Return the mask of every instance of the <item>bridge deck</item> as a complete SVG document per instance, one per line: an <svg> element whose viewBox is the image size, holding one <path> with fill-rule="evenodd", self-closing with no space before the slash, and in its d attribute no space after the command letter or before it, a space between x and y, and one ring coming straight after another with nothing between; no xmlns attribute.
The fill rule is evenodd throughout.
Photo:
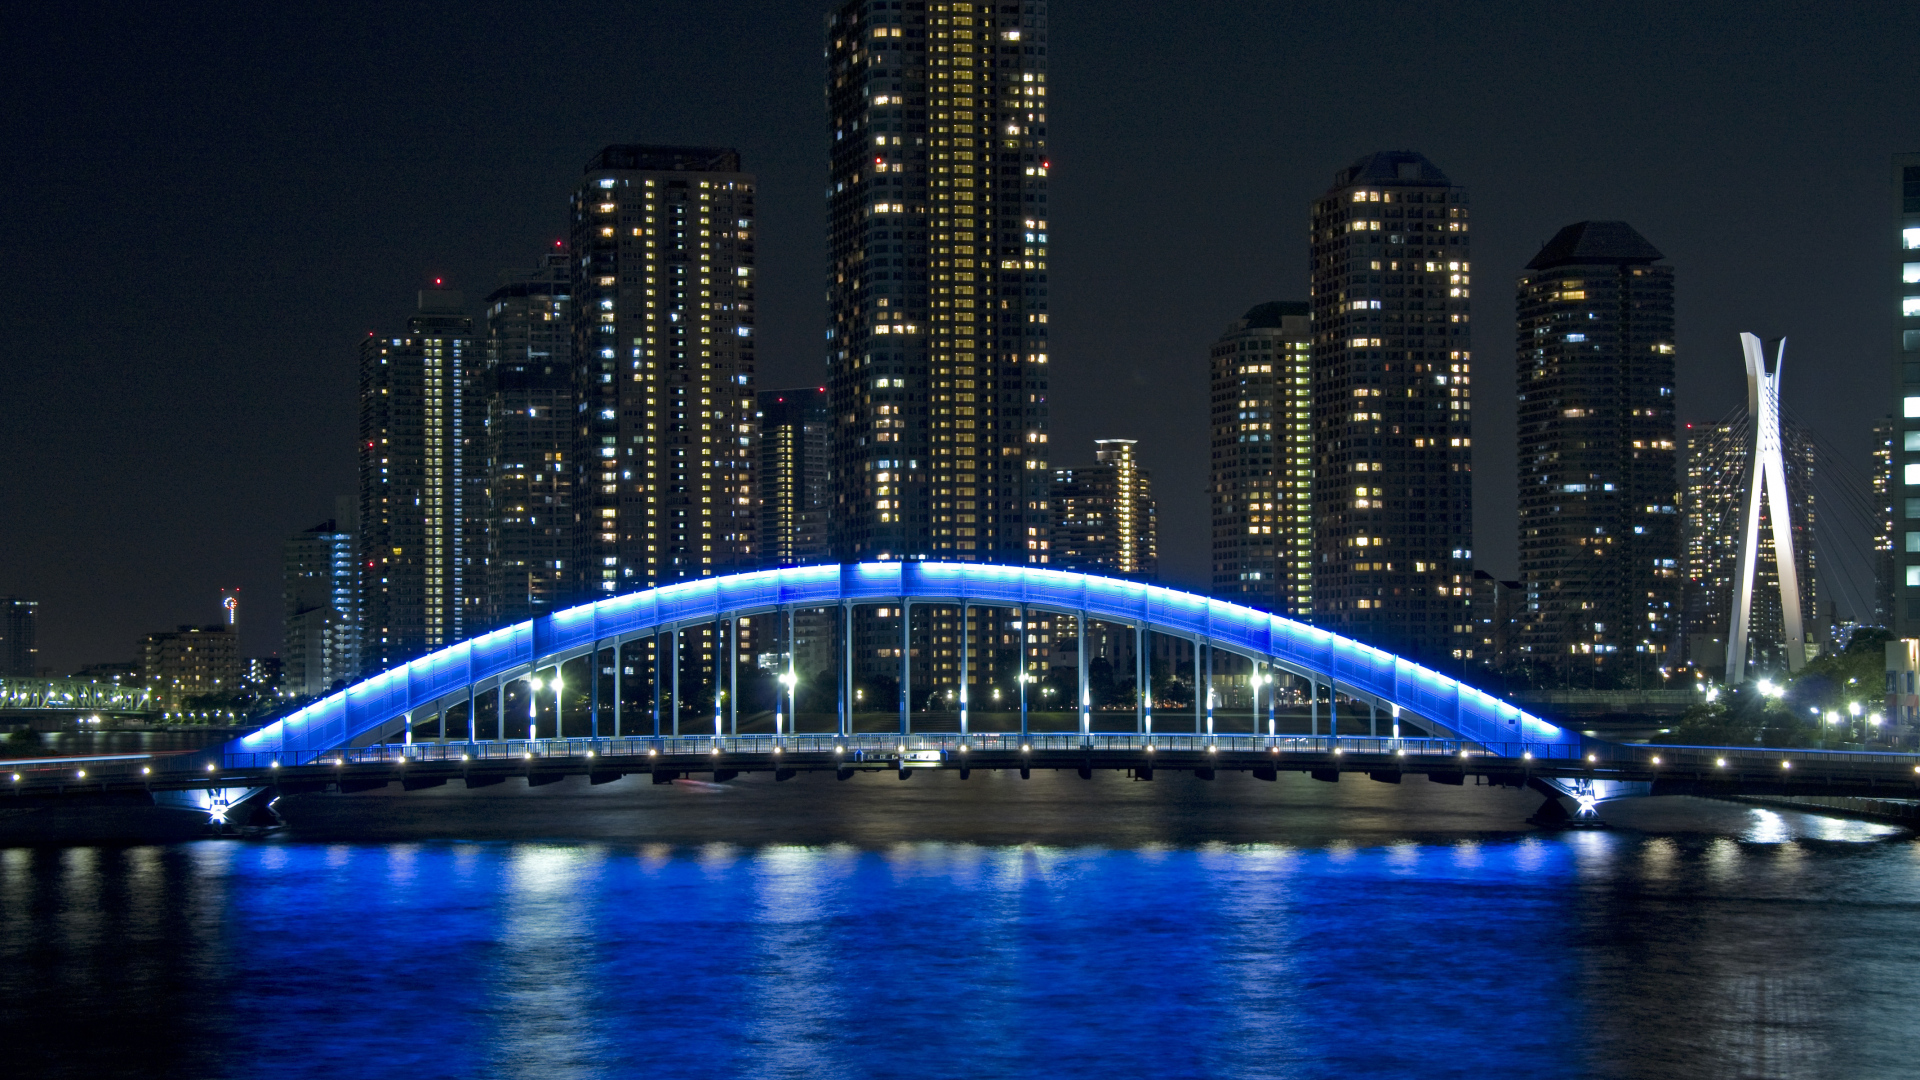
<svg viewBox="0 0 1920 1080"><path fill-rule="evenodd" d="M409 788L438 786L454 779L478 787L524 776L531 785L584 774L597 784L640 773L658 782L703 775L725 780L746 772L772 772L782 779L804 771L832 771L844 777L858 771L975 770L1120 770L1146 779L1164 770L1210 777L1222 771L1242 771L1271 780L1279 771L1309 772L1324 780L1355 772L1392 783L1409 773L1452 785L1475 781L1518 787L1537 777L1650 783L1652 794L1736 794L1871 795L1884 798L1920 798L1920 755L1846 752L1595 744L1580 752L1540 755L1537 744L1483 745L1447 739L1397 739L1364 737L1018 734L837 736L823 735L598 739L383 744L335 751L309 764L294 764L292 753L186 754L78 763L45 758L13 766L5 788L19 798L214 788L279 788L282 792L368 789L400 780Z"/></svg>

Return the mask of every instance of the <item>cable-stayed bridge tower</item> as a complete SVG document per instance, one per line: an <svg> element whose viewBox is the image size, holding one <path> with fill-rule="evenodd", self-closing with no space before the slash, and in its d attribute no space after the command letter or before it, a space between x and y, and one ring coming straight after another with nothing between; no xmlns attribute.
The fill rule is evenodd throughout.
<svg viewBox="0 0 1920 1080"><path fill-rule="evenodd" d="M1761 518L1764 499L1777 568L1785 647L1790 672L1798 672L1806 662L1801 600L1783 453L1779 384L1783 368L1785 338L1774 339L1771 371L1762 339L1750 333L1740 334L1747 372L1751 454L1742 519L1739 573L1727 659L1727 680L1730 684L1744 681L1755 578L1761 540Z"/></svg>

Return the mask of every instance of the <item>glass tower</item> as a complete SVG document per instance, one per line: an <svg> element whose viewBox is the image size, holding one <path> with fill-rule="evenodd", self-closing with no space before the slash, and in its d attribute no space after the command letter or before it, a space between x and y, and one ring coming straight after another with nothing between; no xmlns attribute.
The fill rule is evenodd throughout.
<svg viewBox="0 0 1920 1080"><path fill-rule="evenodd" d="M1230 325L1210 349L1211 411L1211 473L1213 594L1304 620L1313 615L1313 420L1311 305L1304 302L1272 302L1258 305Z"/></svg>
<svg viewBox="0 0 1920 1080"><path fill-rule="evenodd" d="M794 566L822 563L828 558L826 536L829 495L827 484L831 415L825 388L807 387L759 393L758 398L760 552L763 566Z"/></svg>
<svg viewBox="0 0 1920 1080"><path fill-rule="evenodd" d="M417 313L402 336L365 338L360 354L360 657L363 673L378 672L438 648L466 639L477 626L484 592L485 505L483 468L484 404L477 385L480 352L458 291L436 289L419 292Z"/></svg>
<svg viewBox="0 0 1920 1080"><path fill-rule="evenodd" d="M757 560L752 449L754 345L754 183L731 148L611 145L590 161L572 201L574 424L572 498L575 520L575 581L581 599L753 568Z"/></svg>
<svg viewBox="0 0 1920 1080"><path fill-rule="evenodd" d="M1333 185L1311 208L1315 487L1314 609L1317 623L1385 649L1431 662L1470 659L1472 647L1472 498L1469 214L1466 193L1419 153L1383 150L1336 174Z"/></svg>
<svg viewBox="0 0 1920 1080"><path fill-rule="evenodd" d="M1897 254L1893 270L1897 286L1898 331L1895 370L1899 443L1893 448L1895 505L1899 511L1895 553L1893 630L1898 638L1920 638L1920 153L1896 155L1893 159L1893 184L1896 214Z"/></svg>
<svg viewBox="0 0 1920 1080"><path fill-rule="evenodd" d="M1157 528L1150 473L1138 462L1135 440L1096 439L1095 465L1054 470L1050 500L1055 517L1050 549L1043 551L1041 560L1066 569L1151 580L1157 576Z"/></svg>
<svg viewBox="0 0 1920 1080"><path fill-rule="evenodd" d="M1048 450L1047 4L849 0L835 5L827 18L830 261L827 278L830 315L827 343L834 425L832 551L840 559L934 558L1010 562L1038 562L1050 532Z"/></svg>
<svg viewBox="0 0 1920 1080"><path fill-rule="evenodd" d="M1587 221L1565 227L1541 249L1518 279L1516 305L1520 573L1526 597L1519 647L1523 657L1553 667L1595 663L1649 671L1666 663L1680 629L1681 537L1675 434L1673 278L1662 254L1623 221Z"/></svg>
<svg viewBox="0 0 1920 1080"><path fill-rule="evenodd" d="M570 259L561 243L534 270L509 273L509 281L485 298L486 346L483 388L486 403L487 587L486 625L498 627L549 613L570 593L564 576L571 570L575 525L570 498L573 477L572 444L574 428Z"/></svg>

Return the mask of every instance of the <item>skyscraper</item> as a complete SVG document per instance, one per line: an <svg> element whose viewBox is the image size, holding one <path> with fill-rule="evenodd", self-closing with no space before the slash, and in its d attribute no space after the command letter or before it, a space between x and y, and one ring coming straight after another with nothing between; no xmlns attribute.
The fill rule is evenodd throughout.
<svg viewBox="0 0 1920 1080"><path fill-rule="evenodd" d="M1157 576L1157 524L1149 471L1138 462L1135 439L1096 439L1095 465L1054 470L1050 498L1055 519L1049 548L1041 551L1039 560L1066 569L1152 580Z"/></svg>
<svg viewBox="0 0 1920 1080"><path fill-rule="evenodd" d="M1869 621L1884 628L1893 626L1896 565L1895 540L1897 525L1893 498L1892 469L1894 440L1899 437L1899 424L1891 415L1875 421L1869 476L1876 532L1873 538L1875 592Z"/></svg>
<svg viewBox="0 0 1920 1080"><path fill-rule="evenodd" d="M573 348L571 259L560 243L533 270L510 273L508 282L485 298L486 348L482 383L486 412L487 577L485 625L498 627L551 612L570 592L565 577L574 567L575 522L570 497L574 469Z"/></svg>
<svg viewBox="0 0 1920 1080"><path fill-rule="evenodd" d="M19 597L0 597L0 677L31 678L39 674L37 642L37 601Z"/></svg>
<svg viewBox="0 0 1920 1080"><path fill-rule="evenodd" d="M1675 442L1673 280L1663 255L1624 221L1585 221L1563 228L1537 253L1518 280L1516 304L1519 467L1519 547L1521 580L1527 595L1520 639L1521 656L1549 666L1665 664L1680 628L1681 536Z"/></svg>
<svg viewBox="0 0 1920 1080"><path fill-rule="evenodd" d="M806 387L758 393L760 556L764 566L795 566L824 562L828 558L827 521L830 498L828 479L831 415L827 392L824 387Z"/></svg>
<svg viewBox="0 0 1920 1080"><path fill-rule="evenodd" d="M1313 615L1313 413L1311 304L1281 300L1258 305L1228 327L1210 348L1212 553L1213 593L1299 619Z"/></svg>
<svg viewBox="0 0 1920 1080"><path fill-rule="evenodd" d="M752 568L757 561L752 448L754 345L754 180L741 170L738 152L723 148L621 145L608 147L590 161L572 199L574 430L572 499L576 521L575 580L584 598Z"/></svg>
<svg viewBox="0 0 1920 1080"><path fill-rule="evenodd" d="M360 359L360 656L363 672L376 672L468 637L481 611L484 582L485 509L483 457L484 403L477 386L480 352L460 292L438 288L419 292L418 311L402 336L370 336L362 343Z"/></svg>
<svg viewBox="0 0 1920 1080"><path fill-rule="evenodd" d="M1900 540L1895 546L1894 618L1891 626L1898 638L1920 638L1920 152L1893 156L1893 191L1897 238L1894 272L1897 276L1898 334L1894 364L1895 395L1898 400L1894 415L1899 418L1899 443L1893 450L1898 470L1896 485Z"/></svg>
<svg viewBox="0 0 1920 1080"><path fill-rule="evenodd" d="M359 671L356 609L358 594L355 569L356 544L351 517L337 516L289 538L283 547L283 688L290 694L305 696L325 695L338 683L352 679Z"/></svg>
<svg viewBox="0 0 1920 1080"><path fill-rule="evenodd" d="M834 419L832 549L838 559L935 558L1023 563L1038 560L1050 531L1048 453L1047 3L1000 5L942 0L896 4L843 0L827 18L830 174L829 359Z"/></svg>
<svg viewBox="0 0 1920 1080"><path fill-rule="evenodd" d="M1685 597L1683 603L1687 661L1717 676L1724 670L1739 571L1745 494L1752 451L1747 421L1688 424L1685 431L1684 536ZM1816 511L1812 478L1815 461L1813 445L1804 430L1789 420L1782 430L1788 500L1795 512L1790 524L1801 592L1801 610L1810 615L1817 610L1813 533ZM1769 503L1763 506L1757 553L1749 652L1750 664L1756 671L1787 671L1784 626Z"/></svg>
<svg viewBox="0 0 1920 1080"><path fill-rule="evenodd" d="M1314 610L1321 625L1393 651L1433 661L1471 658L1472 506L1470 291L1470 237L1466 194L1419 153L1383 150L1336 174L1332 188L1313 204L1311 220L1315 488Z"/></svg>

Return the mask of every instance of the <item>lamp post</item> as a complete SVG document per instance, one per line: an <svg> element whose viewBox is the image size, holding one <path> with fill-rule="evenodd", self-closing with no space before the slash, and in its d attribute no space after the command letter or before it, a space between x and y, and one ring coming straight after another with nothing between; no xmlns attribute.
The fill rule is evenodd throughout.
<svg viewBox="0 0 1920 1080"><path fill-rule="evenodd" d="M797 726L797 676L790 666L788 671L779 676L778 680L785 690L793 725ZM776 702L776 741L782 736L782 720L778 696Z"/></svg>
<svg viewBox="0 0 1920 1080"><path fill-rule="evenodd" d="M544 681L536 676L530 678L528 741L530 745L537 740L537 702L538 692L544 688Z"/></svg>

